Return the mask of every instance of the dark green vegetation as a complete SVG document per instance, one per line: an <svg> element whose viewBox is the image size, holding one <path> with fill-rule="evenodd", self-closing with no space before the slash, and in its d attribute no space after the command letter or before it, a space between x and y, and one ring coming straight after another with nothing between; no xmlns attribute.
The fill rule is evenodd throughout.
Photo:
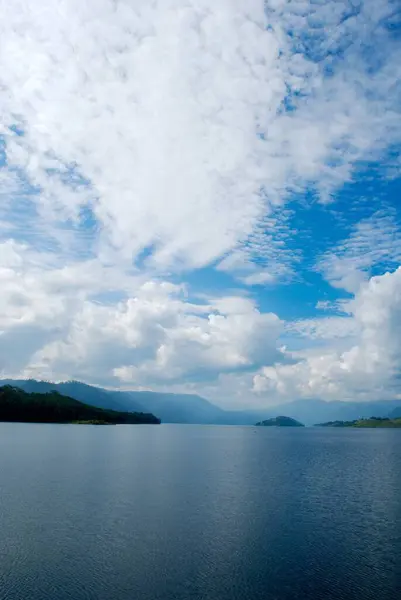
<svg viewBox="0 0 401 600"><path fill-rule="evenodd" d="M51 391L47 393L28 393L18 387L4 386L0 388L0 421L22 422L62 423L83 422L81 421L103 424L157 424L161 421L151 414L132 412L120 412L92 407L67 396L62 395L56 391Z"/></svg>
<svg viewBox="0 0 401 600"><path fill-rule="evenodd" d="M82 425L80 424L87 425L110 425L115 424L106 421L96 420L80 420L78 421L73 421L72 424L77 424Z"/></svg>
<svg viewBox="0 0 401 600"><path fill-rule="evenodd" d="M397 410L397 407L401 407L401 400L382 400L368 402L326 401L311 399L301 399L286 404L276 408L268 409L272 412L277 410L276 414L265 415L263 419L280 414L289 416L307 425L311 425L331 421L350 421L368 418L372 415L379 417L392 417L392 411ZM254 422L262 419L254 419Z"/></svg>
<svg viewBox="0 0 401 600"><path fill-rule="evenodd" d="M345 421L338 420L334 421L330 421L322 423L315 424L315 427L352 427L356 421Z"/></svg>
<svg viewBox="0 0 401 600"><path fill-rule="evenodd" d="M57 384L45 381L27 380L3 380L3 383L18 387L28 392L35 392L44 393L56 390L61 394L66 395L88 405L110 410L129 412L140 412L156 414L165 423L203 423L207 424L225 422L226 411L219 408L200 396L188 394L176 394L141 391L120 391L108 390L75 381L62 382ZM254 422L255 418L249 419L249 424Z"/></svg>
<svg viewBox="0 0 401 600"><path fill-rule="evenodd" d="M55 390L62 394L89 405L109 410L150 413L156 415L165 423L223 424L228 425L253 425L258 422L281 415L293 418L307 425L332 421L349 421L373 416L394 418L401 416L401 400L369 402L344 402L338 401L328 402L311 399L298 400L276 407L260 410L224 410L198 395L192 394L180 394L143 391L115 391L89 385L76 381L69 381L56 384L48 381L5 379L0 384L8 384L22 389L28 392L46 393Z"/></svg>
<svg viewBox="0 0 401 600"><path fill-rule="evenodd" d="M349 421L334 421L318 424L315 426L320 427L341 427L364 428L401 428L401 418L394 418L394 419L379 417L372 417L368 418Z"/></svg>
<svg viewBox="0 0 401 600"><path fill-rule="evenodd" d="M289 417L283 416L279 416L274 418L273 418L256 423L256 426L263 426L284 427L304 427L304 425L298 421Z"/></svg>

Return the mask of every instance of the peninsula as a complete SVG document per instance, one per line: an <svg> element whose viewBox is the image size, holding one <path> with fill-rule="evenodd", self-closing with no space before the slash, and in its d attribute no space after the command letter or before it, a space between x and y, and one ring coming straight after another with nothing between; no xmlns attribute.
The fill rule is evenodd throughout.
<svg viewBox="0 0 401 600"><path fill-rule="evenodd" d="M324 423L316 424L315 427L338 427L342 428L346 427L357 428L401 428L401 418L393 418L372 417L368 418L349 421L331 421Z"/></svg>

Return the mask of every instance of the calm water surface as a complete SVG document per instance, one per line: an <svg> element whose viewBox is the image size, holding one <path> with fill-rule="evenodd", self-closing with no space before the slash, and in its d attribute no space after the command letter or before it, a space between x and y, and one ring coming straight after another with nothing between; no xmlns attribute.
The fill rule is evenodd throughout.
<svg viewBox="0 0 401 600"><path fill-rule="evenodd" d="M201 600L295 600L300 599L397 600L401 599L401 430L332 430L186 426L125 426L107 427L12 424L0 423L0 600Z"/></svg>

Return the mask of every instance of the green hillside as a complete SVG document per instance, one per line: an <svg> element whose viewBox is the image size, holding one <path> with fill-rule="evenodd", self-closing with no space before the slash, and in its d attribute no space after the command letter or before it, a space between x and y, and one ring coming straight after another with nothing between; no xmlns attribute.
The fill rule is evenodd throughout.
<svg viewBox="0 0 401 600"><path fill-rule="evenodd" d="M277 416L279 417L272 418L256 423L256 426L273 427L304 427L304 425L298 421L289 417L283 416Z"/></svg>
<svg viewBox="0 0 401 600"><path fill-rule="evenodd" d="M4 386L0 388L0 421L17 422L68 423L77 422L94 422L108 424L157 424L161 421L151 414L136 412L122 412L110 410L105 410L88 405L54 391L47 393L28 393L16 387Z"/></svg>
<svg viewBox="0 0 401 600"><path fill-rule="evenodd" d="M315 425L315 426L320 427L340 427L363 428L401 428L401 418L393 418L369 417L371 418L360 419L352 421L332 421Z"/></svg>

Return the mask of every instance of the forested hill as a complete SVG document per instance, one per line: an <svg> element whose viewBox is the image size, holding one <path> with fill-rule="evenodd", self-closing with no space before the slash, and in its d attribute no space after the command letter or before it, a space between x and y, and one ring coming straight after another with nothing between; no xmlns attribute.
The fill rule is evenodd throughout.
<svg viewBox="0 0 401 600"><path fill-rule="evenodd" d="M276 417L261 421L255 424L257 426L272 427L304 427L304 424L296 420L289 417L283 416Z"/></svg>
<svg viewBox="0 0 401 600"><path fill-rule="evenodd" d="M2 386L0 390L0 421L19 422L66 423L82 421L95 421L110 424L157 424L161 421L152 414L137 412L121 412L110 410L106 410L90 406L55 391L47 393L28 393L18 388L11 386Z"/></svg>
<svg viewBox="0 0 401 600"><path fill-rule="evenodd" d="M316 427L336 427L371 428L401 428L401 418L392 418L370 417L370 418L354 420L352 421L332 421L324 423L317 424Z"/></svg>

